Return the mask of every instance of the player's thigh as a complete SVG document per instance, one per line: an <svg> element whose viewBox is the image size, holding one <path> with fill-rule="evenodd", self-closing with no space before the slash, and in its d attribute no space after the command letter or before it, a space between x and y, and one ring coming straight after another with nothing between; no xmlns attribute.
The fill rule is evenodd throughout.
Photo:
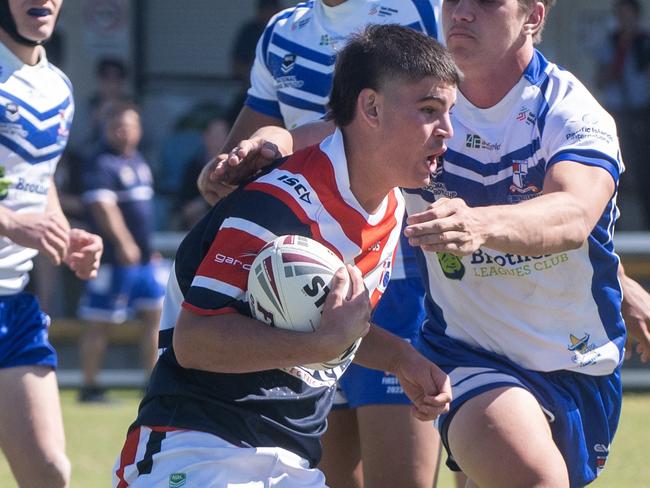
<svg viewBox="0 0 650 488"><path fill-rule="evenodd" d="M55 373L51 368L40 366L23 366L12 368L0 369L0 442L0 446L15 471L34 469L34 462L58 463L64 455L65 447L64 431L57 384Z"/></svg>
<svg viewBox="0 0 650 488"><path fill-rule="evenodd" d="M470 399L462 405L450 420L447 436L451 453L458 464L471 480L483 488L508 486L513 488L552 487L557 488L569 486L566 464L554 441L546 418L537 401L531 393L523 388L508 386L486 391Z"/></svg>
<svg viewBox="0 0 650 488"><path fill-rule="evenodd" d="M361 454L357 421L356 409L343 408L336 410L332 410L328 417L328 427L322 439L323 453L321 461L318 466L324 473L328 484L334 488L361 488L363 484L361 460Z"/></svg>
<svg viewBox="0 0 650 488"><path fill-rule="evenodd" d="M422 422L410 415L410 405L367 405L357 409L365 488L386 488L398 486L406 486L414 488L431 488L434 484L440 451L440 440L432 422Z"/></svg>

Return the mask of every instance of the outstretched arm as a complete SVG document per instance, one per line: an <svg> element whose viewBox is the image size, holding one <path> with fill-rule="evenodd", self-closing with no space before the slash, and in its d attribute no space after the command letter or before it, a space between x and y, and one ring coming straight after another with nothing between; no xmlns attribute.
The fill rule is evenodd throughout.
<svg viewBox="0 0 650 488"><path fill-rule="evenodd" d="M503 252L525 255L536 255L558 252L578 248L583 244L597 223L614 191L614 181L609 173L601 168L566 161L557 163L549 170L544 182L544 193L539 197L513 205L496 205L480 207L468 207L461 198L436 200L426 211L408 216L405 232L411 245L420 246L427 251L452 253L459 255L470 255L482 245Z"/></svg>

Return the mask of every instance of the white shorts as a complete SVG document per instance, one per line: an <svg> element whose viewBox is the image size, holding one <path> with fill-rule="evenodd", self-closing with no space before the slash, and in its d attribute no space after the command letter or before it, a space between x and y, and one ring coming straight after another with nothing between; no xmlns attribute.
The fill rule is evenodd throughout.
<svg viewBox="0 0 650 488"><path fill-rule="evenodd" d="M130 432L113 469L113 487L172 488L188 487L217 488L326 488L324 475L320 470L309 468L308 461L285 449L268 447L262 448L249 448L235 446L212 434L188 430L171 430L164 428L139 427Z"/></svg>

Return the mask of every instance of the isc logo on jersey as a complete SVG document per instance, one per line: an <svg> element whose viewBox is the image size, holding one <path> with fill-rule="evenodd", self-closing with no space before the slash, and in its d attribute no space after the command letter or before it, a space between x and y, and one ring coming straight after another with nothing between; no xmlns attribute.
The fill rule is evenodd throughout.
<svg viewBox="0 0 650 488"><path fill-rule="evenodd" d="M329 285L336 270L344 266L343 262L330 250L322 244L303 236L282 236L264 246L252 264L252 268L248 278L247 297L252 315L257 319L273 326L299 331L308 332L316 330L320 323L323 306L330 289ZM304 365L305 368L317 370L331 369L351 360L360 342L359 339L335 359L321 363Z"/></svg>
<svg viewBox="0 0 650 488"><path fill-rule="evenodd" d="M303 184L299 178L290 176L285 174L278 177L277 180L290 187L291 187L298 197L301 200L307 203L311 203L311 191Z"/></svg>

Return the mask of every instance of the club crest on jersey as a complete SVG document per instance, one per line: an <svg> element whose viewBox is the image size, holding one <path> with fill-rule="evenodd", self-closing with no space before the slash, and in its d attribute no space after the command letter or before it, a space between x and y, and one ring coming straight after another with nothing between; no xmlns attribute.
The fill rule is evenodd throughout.
<svg viewBox="0 0 650 488"><path fill-rule="evenodd" d="M59 110L59 125L57 131L57 143L60 145L66 145L69 135L69 124L65 114L65 110Z"/></svg>
<svg viewBox="0 0 650 488"><path fill-rule="evenodd" d="M5 109L4 116L9 122L17 122L20 117L18 104L10 102L5 105Z"/></svg>
<svg viewBox="0 0 650 488"><path fill-rule="evenodd" d="M120 180L124 186L129 187L133 185L137 180L137 174L132 168L128 166L123 166L119 172L119 176Z"/></svg>
<svg viewBox="0 0 650 488"><path fill-rule="evenodd" d="M293 68L294 68L297 56L294 54L290 53L285 55L282 61L281 68L282 73L285 74L289 73Z"/></svg>
<svg viewBox="0 0 650 488"><path fill-rule="evenodd" d="M509 188L510 193L516 195L515 197L510 196L509 200L514 201L528 199L533 197L540 192L540 188L533 184L528 182L529 162L528 160L512 161L512 183Z"/></svg>

